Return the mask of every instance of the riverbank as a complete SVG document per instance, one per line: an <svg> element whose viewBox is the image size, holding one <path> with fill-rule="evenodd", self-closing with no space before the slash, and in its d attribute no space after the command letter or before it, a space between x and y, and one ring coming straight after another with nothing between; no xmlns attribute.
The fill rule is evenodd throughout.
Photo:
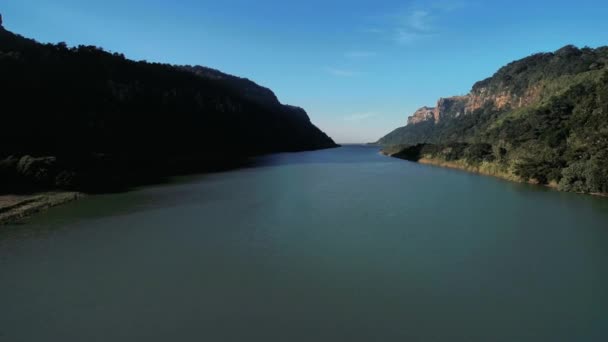
<svg viewBox="0 0 608 342"><path fill-rule="evenodd" d="M417 160L412 160L397 156L398 153L394 153L381 150L380 153L385 156L416 162L421 164L464 171L484 176L489 176L517 183L524 183L542 186L559 191L558 186L554 181L548 184L539 184L538 182L530 181L525 181L516 175L510 172L506 172L496 164L487 162L483 162L478 165L472 165L463 160L447 161L441 159L424 157ZM608 197L608 193L579 193L582 194L603 197Z"/></svg>
<svg viewBox="0 0 608 342"><path fill-rule="evenodd" d="M381 149L380 153L385 156L416 162L422 164L465 171L481 175L494 177L509 181L523 183L516 175L502 170L496 165L491 163L483 163L477 166L472 165L467 163L463 160L447 161L435 158L424 157L417 160L412 160L398 156L398 152L389 152ZM555 185L550 186L555 188Z"/></svg>
<svg viewBox="0 0 608 342"><path fill-rule="evenodd" d="M480 165L476 166L469 164L462 160L448 161L432 158L423 158L417 161L419 164L430 165L440 167L461 170L480 175L494 177L514 182L524 183L520 178L513 174L502 170L494 164L490 163L483 163ZM555 183L549 187L556 188Z"/></svg>
<svg viewBox="0 0 608 342"><path fill-rule="evenodd" d="M50 208L57 206L82 198L84 194L76 192L50 192L46 193L40 193L29 195L4 195L0 196L0 225L5 225L10 223L14 223Z"/></svg>

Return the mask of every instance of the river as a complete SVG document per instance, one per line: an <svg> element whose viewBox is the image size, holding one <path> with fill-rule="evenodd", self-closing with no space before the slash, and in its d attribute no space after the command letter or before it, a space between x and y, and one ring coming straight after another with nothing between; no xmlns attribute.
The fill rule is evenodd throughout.
<svg viewBox="0 0 608 342"><path fill-rule="evenodd" d="M220 173L175 178L167 183L126 193L94 196L53 209L17 225L0 228L0 341L450 341L608 341L608 199L560 192L381 156L376 147L346 146L338 149L261 157L251 167Z"/></svg>

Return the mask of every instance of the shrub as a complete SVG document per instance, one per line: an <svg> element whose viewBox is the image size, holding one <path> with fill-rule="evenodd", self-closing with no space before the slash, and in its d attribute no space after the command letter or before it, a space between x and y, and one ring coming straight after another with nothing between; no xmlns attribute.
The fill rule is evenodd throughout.
<svg viewBox="0 0 608 342"><path fill-rule="evenodd" d="M562 175L563 176L559 184L559 190L568 191L588 193L608 193L608 170L605 165L606 163L597 158L593 158L588 160L576 162L572 164L563 170Z"/></svg>
<svg viewBox="0 0 608 342"><path fill-rule="evenodd" d="M464 152L464 157L468 162L478 164L485 161L494 161L495 157L493 151L492 145L483 143L479 143L477 144L472 144L467 147Z"/></svg>

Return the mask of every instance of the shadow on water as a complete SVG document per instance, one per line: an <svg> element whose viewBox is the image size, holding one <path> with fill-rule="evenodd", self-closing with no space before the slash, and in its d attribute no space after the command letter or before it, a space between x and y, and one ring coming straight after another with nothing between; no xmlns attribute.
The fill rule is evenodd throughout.
<svg viewBox="0 0 608 342"><path fill-rule="evenodd" d="M250 159L232 168L222 168L204 173L165 178L160 182L132 188L122 192L91 195L80 200L58 207L15 224L4 226L0 230L0 239L23 238L52 234L79 226L77 222L91 220L100 220L152 210L211 200L217 197L214 188L206 185L219 179L232 182L249 176L248 172L261 168L265 169L284 166L305 165L367 165L377 171L374 177L392 178L395 186L407 186L407 181L421 182L428 185L445 182L471 183L471 191L474 192L476 186L489 187L497 187L512 193L522 200L548 201L560 206L588 210L608 216L608 199L570 193L565 193L539 186L511 182L497 178L481 176L464 171L419 164L381 155L377 146L361 145L345 145L339 148L307 152L273 154ZM372 165L386 165L386 168Z"/></svg>
<svg viewBox="0 0 608 342"><path fill-rule="evenodd" d="M365 145L346 145L342 147L332 149L291 153L283 153L260 156L255 158L241 159L236 163L214 169L208 169L201 173L192 172L172 177L157 177L153 179L145 179L139 185L118 190L93 193L77 201L65 204L34 216L2 227L0 231L0 239L12 239L29 238L33 236L42 237L78 227L78 222L92 219L97 220L131 214L191 202L199 201L209 196L209 189L200 185L211 178L261 168L269 168L289 165L308 164L342 164L387 163L399 161L370 152L379 148Z"/></svg>

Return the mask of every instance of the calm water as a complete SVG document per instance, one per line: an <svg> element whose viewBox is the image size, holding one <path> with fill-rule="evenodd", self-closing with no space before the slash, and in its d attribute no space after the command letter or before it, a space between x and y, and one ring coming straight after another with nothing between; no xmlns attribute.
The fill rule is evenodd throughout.
<svg viewBox="0 0 608 342"><path fill-rule="evenodd" d="M217 174L176 179L173 183L123 194L92 197L50 211L22 225L0 228L0 341L434 341L608 341L608 200L552 191L383 157L373 148L352 146L334 150L272 156L261 159L258 167Z"/></svg>

